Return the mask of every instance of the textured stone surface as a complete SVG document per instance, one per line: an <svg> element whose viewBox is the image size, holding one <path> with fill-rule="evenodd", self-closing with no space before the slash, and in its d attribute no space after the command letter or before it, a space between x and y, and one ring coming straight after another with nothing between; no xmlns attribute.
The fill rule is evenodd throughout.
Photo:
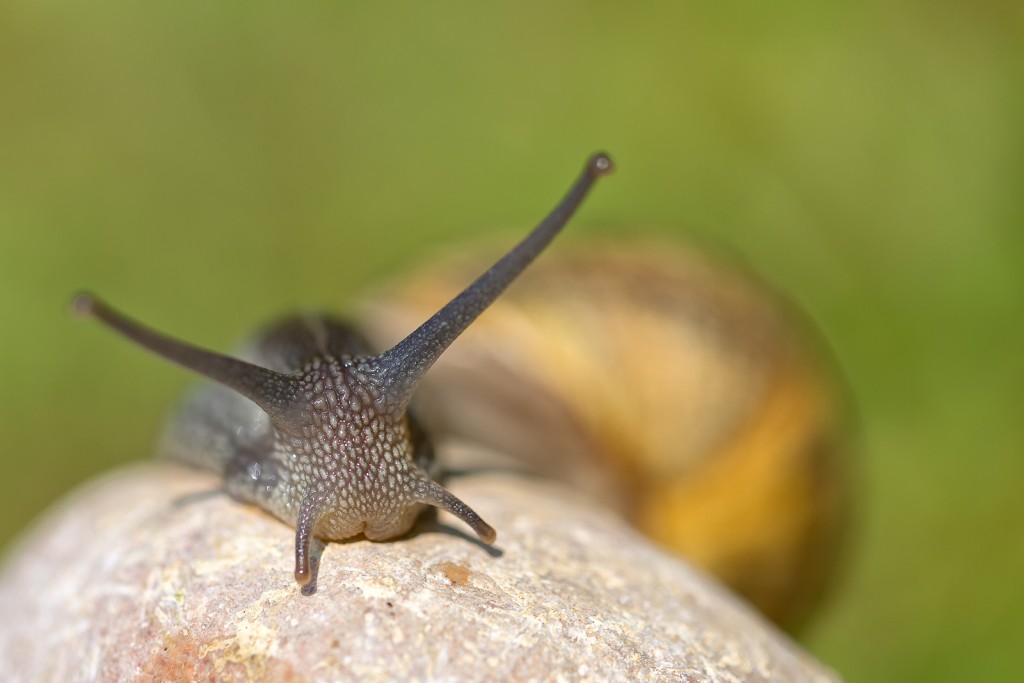
<svg viewBox="0 0 1024 683"><path fill-rule="evenodd" d="M288 681L371 680L598 680L825 681L835 676L710 579L653 546L612 515L552 484L493 474L455 479L450 487L499 530L494 550L477 543L458 521L445 515L420 525L411 537L388 543L357 541L329 545L322 557L319 593L303 598L292 578L293 531L268 515L214 493L216 480L169 465L149 464L114 473L85 487L42 520L6 558L0 578L0 654L5 680L255 680Z"/></svg>

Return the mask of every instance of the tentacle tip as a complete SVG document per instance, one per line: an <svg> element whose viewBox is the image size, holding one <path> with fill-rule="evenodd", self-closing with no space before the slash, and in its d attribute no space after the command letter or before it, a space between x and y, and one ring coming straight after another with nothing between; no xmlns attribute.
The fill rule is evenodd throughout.
<svg viewBox="0 0 1024 683"><path fill-rule="evenodd" d="M600 152L593 155L589 160L587 166L587 170L592 176L597 177L611 174L615 169L615 164L609 155L603 152Z"/></svg>
<svg viewBox="0 0 1024 683"><path fill-rule="evenodd" d="M312 574L308 567L297 568L294 574L296 582L305 590L308 586L312 585Z"/></svg>
<svg viewBox="0 0 1024 683"><path fill-rule="evenodd" d="M81 318L91 316L96 310L97 300L90 292L80 291L73 296L70 303L70 313L76 317Z"/></svg>
<svg viewBox="0 0 1024 683"><path fill-rule="evenodd" d="M303 596L311 596L317 591L317 583L312 571L308 569L296 569L295 574L295 579L300 587L300 591Z"/></svg>
<svg viewBox="0 0 1024 683"><path fill-rule="evenodd" d="M489 525L481 521L480 525L475 530L480 540L488 545L492 545L495 543L497 535L496 530Z"/></svg>

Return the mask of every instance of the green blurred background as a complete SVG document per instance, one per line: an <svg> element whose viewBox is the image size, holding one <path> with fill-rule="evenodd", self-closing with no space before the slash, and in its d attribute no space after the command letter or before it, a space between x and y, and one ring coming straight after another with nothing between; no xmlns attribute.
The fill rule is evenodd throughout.
<svg viewBox="0 0 1024 683"><path fill-rule="evenodd" d="M1024 5L1018 2L706 3L518 2L514 3L168 2L5 0L0 6L0 352L0 543L4 544L62 492L96 473L145 456L162 415L191 377L90 325L76 325L64 311L71 291L86 285L156 326L219 349L275 314L298 307L346 308L366 285L393 277L440 249L533 222L553 203L589 152L606 147L620 166L585 207L571 239L590 233L691 236L735 250L806 309L834 348L859 402L863 429L862 502L850 564L835 596L803 638L808 648L852 681L1008 680L1024 666L1024 420Z"/></svg>

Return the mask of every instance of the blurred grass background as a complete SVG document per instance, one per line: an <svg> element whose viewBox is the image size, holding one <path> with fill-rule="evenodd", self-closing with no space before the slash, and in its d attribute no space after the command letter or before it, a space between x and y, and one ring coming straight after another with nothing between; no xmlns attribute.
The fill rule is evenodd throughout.
<svg viewBox="0 0 1024 683"><path fill-rule="evenodd" d="M1024 420L1024 6L1017 2L671 3L554 2L407 4L321 2L98 2L5 0L0 6L0 350L0 543L6 543L51 501L92 474L146 455L162 416L191 376L132 349L95 325L75 325L64 311L71 291L86 285L153 325L221 350L276 313L299 307L345 308L367 284L386 280L437 250L535 221L559 195L589 152L606 147L621 167L587 204L573 233L663 233L708 240L735 250L806 309L829 340L859 401L863 431L862 504L848 570L836 594L805 637L806 646L852 681L1008 680L1024 666Z"/></svg>

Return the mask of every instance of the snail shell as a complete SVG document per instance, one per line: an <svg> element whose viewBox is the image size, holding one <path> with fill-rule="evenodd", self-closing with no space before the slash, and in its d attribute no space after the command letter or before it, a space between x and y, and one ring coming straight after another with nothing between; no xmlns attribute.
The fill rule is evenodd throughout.
<svg viewBox="0 0 1024 683"><path fill-rule="evenodd" d="M716 262L700 251L657 244L613 243L556 251L526 274L444 355L422 386L419 407L436 432L486 445L528 470L570 482L619 512L652 539L684 555L724 581L780 625L798 627L815 605L835 568L846 505L846 436L843 405L831 369L805 323L769 288L735 266ZM433 266L362 308L362 326L381 347L392 343L413 323L449 299L483 259L466 258Z"/></svg>

